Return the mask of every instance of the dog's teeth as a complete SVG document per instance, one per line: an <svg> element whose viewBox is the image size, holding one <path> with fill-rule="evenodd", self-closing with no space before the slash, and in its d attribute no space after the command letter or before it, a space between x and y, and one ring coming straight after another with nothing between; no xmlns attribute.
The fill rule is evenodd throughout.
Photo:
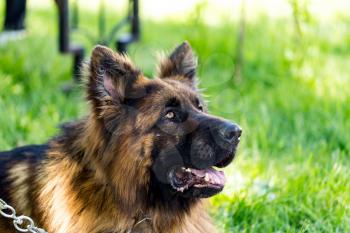
<svg viewBox="0 0 350 233"><path fill-rule="evenodd" d="M178 188L177 187L177 191L182 192L183 192L188 189L188 188L187 184L186 186Z"/></svg>
<svg viewBox="0 0 350 233"><path fill-rule="evenodd" d="M192 172L193 171L189 168L188 168L184 171L188 172Z"/></svg>
<svg viewBox="0 0 350 233"><path fill-rule="evenodd" d="M209 182L210 180L209 174L207 173L206 172L204 179L206 182Z"/></svg>

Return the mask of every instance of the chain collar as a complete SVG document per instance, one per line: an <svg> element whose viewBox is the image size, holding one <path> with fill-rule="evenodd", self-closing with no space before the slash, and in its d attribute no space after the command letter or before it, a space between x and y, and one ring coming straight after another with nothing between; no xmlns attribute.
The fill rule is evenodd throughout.
<svg viewBox="0 0 350 233"><path fill-rule="evenodd" d="M34 222L30 217L26 216L23 215L19 216L16 215L16 211L12 206L8 205L5 201L0 198L0 215L8 219L12 219L13 220L13 224L15 229L20 232L40 233L47 233L46 231L42 229L35 226Z"/></svg>

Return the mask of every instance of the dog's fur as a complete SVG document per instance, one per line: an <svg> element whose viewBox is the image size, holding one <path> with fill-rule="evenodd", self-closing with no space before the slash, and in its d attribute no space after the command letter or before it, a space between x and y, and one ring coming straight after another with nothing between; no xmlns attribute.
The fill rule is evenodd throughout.
<svg viewBox="0 0 350 233"><path fill-rule="evenodd" d="M161 61L157 79L148 79L136 68L126 56L116 53L105 47L97 46L84 70L87 92L87 97L91 107L90 115L79 121L63 125L60 135L52 139L46 145L35 145L18 148L8 152L0 152L0 197L15 207L18 213L30 216L35 220L36 224L51 233L134 233L138 232L149 233L214 233L215 230L204 208L205 203L201 197L207 197L216 194L217 190L195 190L186 194L174 191L163 176L171 164L177 163L177 159L182 160L182 164L192 167L197 165L186 159L185 151L190 150L185 141L192 141L195 149L204 139L205 130L195 133L200 125L217 124L225 121L208 115L196 87L195 72L197 62L189 45L185 42L176 49L172 54ZM186 119L207 119L195 124L198 128L186 123L175 127L175 123L162 120L165 105L175 102L181 102L182 106L186 106ZM15 232L11 222L6 220L0 216L0 233ZM213 166L223 159L219 158L213 162L203 164L199 163L197 167ZM220 154L217 149L209 150L205 156L216 158L214 152ZM175 149L181 156L172 155ZM214 140L206 138L209 144ZM232 155L225 166L233 159ZM192 127L188 133L183 132ZM196 117L190 118L190 113Z"/></svg>

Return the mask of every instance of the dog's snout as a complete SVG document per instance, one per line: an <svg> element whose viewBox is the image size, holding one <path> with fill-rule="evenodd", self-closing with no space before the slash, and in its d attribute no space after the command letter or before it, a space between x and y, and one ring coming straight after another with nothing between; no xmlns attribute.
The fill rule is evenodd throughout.
<svg viewBox="0 0 350 233"><path fill-rule="evenodd" d="M218 131L221 138L226 141L230 142L234 141L239 140L240 137L242 133L242 129L236 124L235 124L228 122L224 122L220 127Z"/></svg>

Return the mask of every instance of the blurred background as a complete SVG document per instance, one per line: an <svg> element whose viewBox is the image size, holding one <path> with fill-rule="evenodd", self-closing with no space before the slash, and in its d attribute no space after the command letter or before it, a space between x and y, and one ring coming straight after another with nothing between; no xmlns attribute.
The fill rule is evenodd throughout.
<svg viewBox="0 0 350 233"><path fill-rule="evenodd" d="M140 40L128 46L128 53L148 77L154 76L158 53L171 50L174 46L185 40L189 41L199 57L199 80L209 105L210 112L235 121L243 127L244 133L236 160L228 169L228 184L224 192L213 199L211 213L222 232L350 232L350 0L248 0L244 1L216 0L181 0L173 1L151 0L140 0ZM72 56L59 54L58 35L58 14L55 2L48 0L28 0L26 9L25 28L20 35L10 39L0 35L0 150L32 143L43 143L58 132L58 124L85 116L88 110L80 86L73 82L72 68L74 64ZM79 1L71 0L69 6L71 15L69 19L76 27L71 29L71 41L84 46L87 58L92 47L104 38L117 22L125 18L128 11L128 1L99 0ZM129 28L125 27L113 36L109 46L115 48L115 40ZM5 17L5 0L0 0L0 25Z"/></svg>

